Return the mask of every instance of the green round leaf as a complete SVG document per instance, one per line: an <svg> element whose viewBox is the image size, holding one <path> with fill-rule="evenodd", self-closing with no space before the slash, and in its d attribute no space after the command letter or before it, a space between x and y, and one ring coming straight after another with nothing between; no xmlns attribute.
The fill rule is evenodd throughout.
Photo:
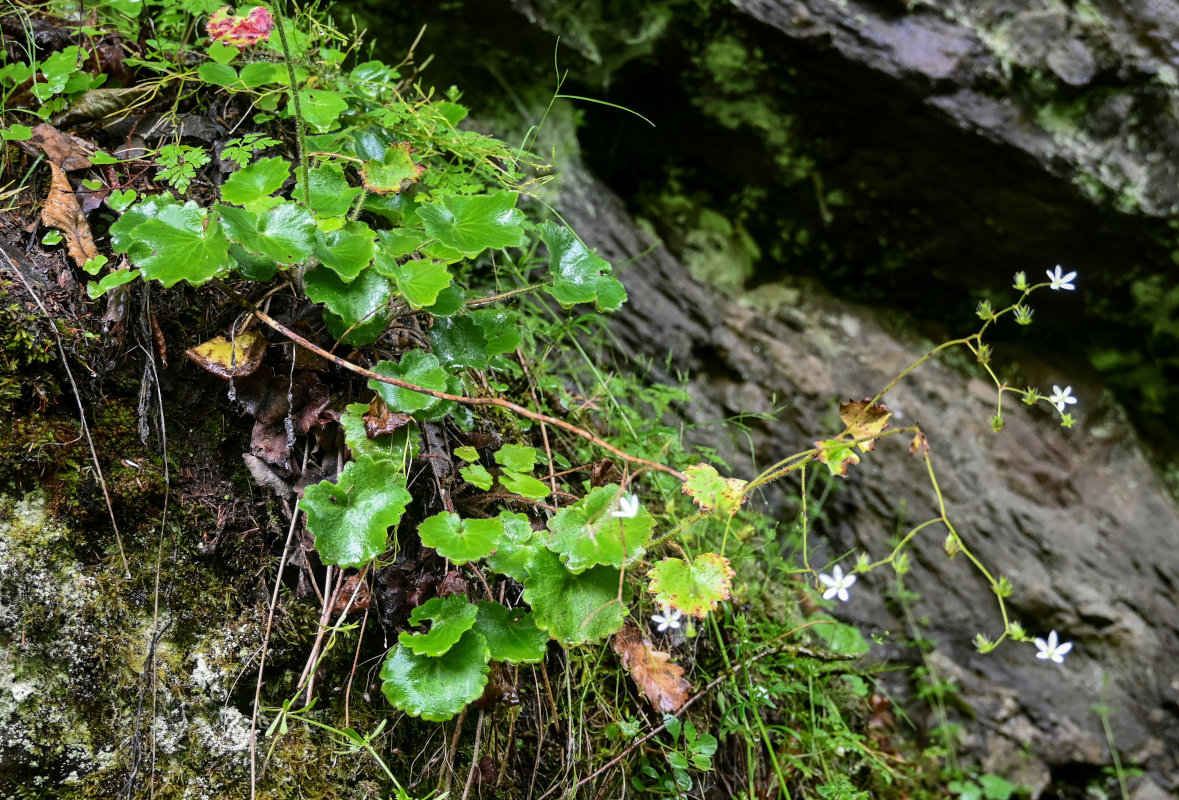
<svg viewBox="0 0 1179 800"><path fill-rule="evenodd" d="M400 363L381 361L372 369L379 374L400 379L419 386L437 391L447 391L447 374L434 355L423 350L414 350L403 355ZM422 412L433 408L441 402L438 398L370 379L369 386L381 396L390 410L408 413Z"/></svg>
<svg viewBox="0 0 1179 800"><path fill-rule="evenodd" d="M395 646L381 668L382 691L392 705L408 714L430 721L444 721L450 719L468 704L481 696L487 683L490 653L484 638L470 630L441 657L418 656L405 647Z"/></svg>
<svg viewBox="0 0 1179 800"><path fill-rule="evenodd" d="M297 506L307 514L307 529L315 537L315 546L324 564L335 564L346 567L364 565L387 549L387 528L397 525L411 497L406 488L405 476L394 462L364 456L347 465L335 484L325 481L308 487Z"/></svg>
<svg viewBox="0 0 1179 800"><path fill-rule="evenodd" d="M240 75L241 82L247 87L254 88L270 84L284 83L288 78L284 66L280 63L260 61L248 64L242 67Z"/></svg>
<svg viewBox="0 0 1179 800"><path fill-rule="evenodd" d="M595 302L598 312L617 311L627 298L625 289L617 279L610 276L611 265L588 249L570 229L547 220L540 227L541 237L550 252L550 271L553 281L550 293L566 309L577 303Z"/></svg>
<svg viewBox="0 0 1179 800"><path fill-rule="evenodd" d="M538 663L544 660L546 646L550 638L547 632L536 627L533 615L520 608L510 609L497 602L479 601L478 614L473 630L486 638L492 659L513 664L526 663Z"/></svg>
<svg viewBox="0 0 1179 800"><path fill-rule="evenodd" d="M478 369L486 369L489 365L486 339L481 328L476 321L466 314L436 318L429 334L433 351L445 368L455 371L467 368Z"/></svg>
<svg viewBox="0 0 1179 800"><path fill-rule="evenodd" d="M709 465L702 463L688 467L685 471L687 478L682 487L683 493L689 495L705 514L717 508L730 517L735 515L744 500L743 489L747 482L737 479L726 479L720 476L716 469Z"/></svg>
<svg viewBox="0 0 1179 800"><path fill-rule="evenodd" d="M348 109L348 103L340 93L335 91L310 89L298 91L305 122L318 132L325 132L338 126L338 117Z"/></svg>
<svg viewBox="0 0 1179 800"><path fill-rule="evenodd" d="M498 519L463 519L451 512L442 512L424 520L417 529L423 544L434 549L444 557L459 565L483 558L492 552L503 532L503 522Z"/></svg>
<svg viewBox="0 0 1179 800"><path fill-rule="evenodd" d="M399 290L414 309L434 305L440 292L448 287L453 280L444 263L433 261L409 259L403 264L398 262L397 257L393 255L396 250L387 243L388 238L382 233L380 246L375 254L374 269L395 281Z"/></svg>
<svg viewBox="0 0 1179 800"><path fill-rule="evenodd" d="M460 473L467 482L485 491L490 489L494 479L487 469L481 465L477 464L460 468Z"/></svg>
<svg viewBox="0 0 1179 800"><path fill-rule="evenodd" d="M622 627L630 594L629 586L623 583L623 602L619 602L620 571L610 567L598 566L577 575L566 569L557 556L547 550L542 549L537 551L528 565L523 598L532 608L536 624L547 631L565 647L601 641Z"/></svg>
<svg viewBox="0 0 1179 800"><path fill-rule="evenodd" d="M363 223L353 221L345 224L342 228L331 231L317 230L314 252L323 265L331 269L346 282L352 282L373 258L375 234L368 226Z"/></svg>
<svg viewBox="0 0 1179 800"><path fill-rule="evenodd" d="M414 627L429 619L432 623L429 632L416 634L405 632L399 634L399 643L416 655L439 656L448 651L475 624L477 608L467 601L466 595L451 595L444 598L436 597L415 608L410 616L409 624Z"/></svg>
<svg viewBox="0 0 1179 800"><path fill-rule="evenodd" d="M221 64L213 62L206 62L199 67L198 74L202 81L217 86L227 86L233 83L237 80L238 76L237 70L226 64Z"/></svg>
<svg viewBox="0 0 1179 800"><path fill-rule="evenodd" d="M645 546L650 540L654 526L654 518L644 509L640 509L636 516L629 518L612 516L617 509L621 489L616 484L596 488L574 505L563 508L549 520L548 527L552 534L548 544L549 548L560 555L570 570L577 573L597 564L602 564L620 567L635 561L645 553Z"/></svg>
<svg viewBox="0 0 1179 800"><path fill-rule="evenodd" d="M447 195L431 203L423 203L417 210L427 232L438 239L443 245L459 251L470 258L488 248L519 247L526 242L521 224L524 215L515 208L518 196L515 192L501 191L492 194L463 196Z"/></svg>
<svg viewBox="0 0 1179 800"><path fill-rule="evenodd" d="M345 328L361 324L370 324L377 329L372 331L366 329L365 333L371 332L371 337L358 342L355 337L349 340L354 344L374 341L388 323L387 305L393 294L393 288L388 280L370 270L365 270L350 283L345 283L335 272L324 267L318 267L304 275L304 283L307 296L315 302L323 303L328 310L339 317ZM338 336L344 332L332 328L333 334Z"/></svg>
<svg viewBox="0 0 1179 800"><path fill-rule="evenodd" d="M551 489L549 485L530 475L525 475L508 470L504 470L500 477L501 484L510 492L535 500L540 500L550 495Z"/></svg>
<svg viewBox="0 0 1179 800"><path fill-rule="evenodd" d="M519 318L515 313L501 308L478 309L470 314L480 326L487 342L487 352L489 356L511 353L519 346L522 340L521 326Z"/></svg>
<svg viewBox="0 0 1179 800"><path fill-rule="evenodd" d="M734 570L729 566L728 559L715 553L705 553L697 556L691 564L678 558L668 558L653 567L648 574L650 579L649 591L653 593L660 604L667 605L682 612L702 619L716 606L717 602L729 599Z"/></svg>
<svg viewBox="0 0 1179 800"><path fill-rule="evenodd" d="M337 164L329 162L310 169L308 175L310 206L319 215L325 217L344 216L363 189L350 187L342 168ZM293 196L301 200L304 195L300 171Z"/></svg>
<svg viewBox="0 0 1179 800"><path fill-rule="evenodd" d="M310 212L296 202L280 201L271 208L257 212L251 210L218 204L214 207L220 215L230 238L252 252L269 257L282 264L294 264L304 261L311 253L315 224Z"/></svg>
<svg viewBox="0 0 1179 800"><path fill-rule="evenodd" d="M237 171L230 175L222 187L222 199L226 202L241 205L246 205L262 197L268 196L280 189L289 176L290 168L287 160L277 157L264 158Z"/></svg>
<svg viewBox="0 0 1179 800"><path fill-rule="evenodd" d="M209 219L206 210L190 200L182 206L174 203L143 203L130 209L112 230L126 219L135 226L120 240L130 245L127 249L128 254L145 278L158 280L167 288L182 280L198 286L231 264L228 254L229 243L216 219ZM151 217L134 225L136 221L155 211Z"/></svg>
<svg viewBox="0 0 1179 800"><path fill-rule="evenodd" d="M496 451L494 455L496 463L507 469L522 473L528 473L532 471L537 459L537 450L531 446L512 444L505 444Z"/></svg>
<svg viewBox="0 0 1179 800"><path fill-rule="evenodd" d="M495 551L486 558L486 562L491 569L522 583L526 580L529 573L528 566L543 546L524 513L500 512L499 518L503 523L504 531L496 545Z"/></svg>
<svg viewBox="0 0 1179 800"><path fill-rule="evenodd" d="M362 176L365 187L371 191L379 193L397 193L409 188L412 184L417 182L426 170L425 166L415 161L412 156L414 149L408 142L399 142L387 147L380 159L371 159L366 161L362 169Z"/></svg>

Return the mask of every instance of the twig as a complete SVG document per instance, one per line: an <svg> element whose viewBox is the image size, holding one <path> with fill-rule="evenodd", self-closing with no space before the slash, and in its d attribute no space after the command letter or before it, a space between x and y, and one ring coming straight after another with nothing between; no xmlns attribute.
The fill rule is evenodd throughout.
<svg viewBox="0 0 1179 800"><path fill-rule="evenodd" d="M474 738L472 757L471 763L462 795L460 800L467 800L474 781L475 774L478 767L481 732L485 713L481 710L477 719L475 739Z"/></svg>
<svg viewBox="0 0 1179 800"><path fill-rule="evenodd" d="M68 362L68 358L59 333L52 317L26 277L15 261L5 249L4 254L11 268L44 315L57 345L63 366L68 378L79 409L79 419L89 447L93 462L109 513L126 579L130 579L131 575L118 528L112 504L87 421L81 396Z"/></svg>
<svg viewBox="0 0 1179 800"><path fill-rule="evenodd" d="M532 411L515 403L496 397L466 397L430 389L399 379L377 373L354 364L321 348L270 317L221 281L213 280L215 284L230 297L249 308L265 324L301 346L343 368L369 379L441 399L472 406L493 406L503 408L526 418L557 427L583 439L629 462L643 465L671 475L683 482L687 479L683 473L669 466L637 457L629 454L585 429L551 416Z"/></svg>

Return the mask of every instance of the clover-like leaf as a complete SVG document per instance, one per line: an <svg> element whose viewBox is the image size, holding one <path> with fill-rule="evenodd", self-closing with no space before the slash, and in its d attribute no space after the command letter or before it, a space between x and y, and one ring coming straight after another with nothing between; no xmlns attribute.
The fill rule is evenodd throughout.
<svg viewBox="0 0 1179 800"><path fill-rule="evenodd" d="M290 172L289 164L284 158L271 157L262 159L230 175L221 189L221 197L226 202L244 206L262 197L268 196L280 189L289 176Z"/></svg>
<svg viewBox="0 0 1179 800"><path fill-rule="evenodd" d="M361 172L365 188L381 194L398 193L405 190L418 181L426 171L426 167L413 159L412 154L415 150L408 142L399 142L388 147L380 160L371 159L365 162Z"/></svg>
<svg viewBox="0 0 1179 800"><path fill-rule="evenodd" d="M281 201L268 208L256 212L251 210L218 204L214 208L220 216L230 238L251 252L264 255L284 264L293 264L303 261L311 254L315 227L315 223L310 211L295 202Z"/></svg>
<svg viewBox="0 0 1179 800"><path fill-rule="evenodd" d="M854 453L854 446L851 441L840 439L815 441L815 445L818 450L816 457L818 461L826 465L833 476L846 477L849 466L860 463L860 458Z"/></svg>
<svg viewBox="0 0 1179 800"><path fill-rule="evenodd" d="M478 615L473 629L487 640L491 659L512 664L541 662L544 658L547 644L550 639L549 633L538 628L531 613L519 608L509 609L500 603L482 600L478 604Z"/></svg>
<svg viewBox="0 0 1179 800"><path fill-rule="evenodd" d="M318 214L324 217L345 216L358 195L364 191L358 187L350 187L341 167L334 163L326 163L308 170L309 202L312 209ZM301 173L292 196L301 199L304 195Z"/></svg>
<svg viewBox="0 0 1179 800"><path fill-rule="evenodd" d="M640 509L634 517L613 516L621 490L619 486L607 485L595 489L575 504L561 509L547 523L551 532L548 547L560 555L570 571L579 573L594 565L601 564L621 567L641 557L652 534L655 519L644 509Z"/></svg>
<svg viewBox="0 0 1179 800"><path fill-rule="evenodd" d="M409 259L404 263L398 263L394 248L388 244L388 238L384 232L380 235L381 245L377 250L373 269L395 281L399 291L405 296L407 302L415 309L433 305L436 301L440 292L451 284L452 278L445 264L435 261Z"/></svg>
<svg viewBox="0 0 1179 800"><path fill-rule="evenodd" d="M418 447L416 443L416 432L412 432L410 427L402 428L392 433L372 437L368 436L363 416L369 412L370 405L362 403L354 403L347 406L340 418L340 424L345 433L345 443L355 458L369 456L375 459L391 459L400 463L416 457Z"/></svg>
<svg viewBox="0 0 1179 800"><path fill-rule="evenodd" d="M354 328L348 343L361 344L374 341L390 320L387 307L394 292L390 281L370 270L364 270L350 283L345 283L335 272L324 267L319 267L305 274L304 281L306 294L312 301L323 303L329 311L337 316L345 329ZM335 329L329 317L329 327L336 336L344 335L344 331Z"/></svg>
<svg viewBox="0 0 1179 800"><path fill-rule="evenodd" d="M489 365L486 339L479 324L468 315L456 315L448 317L436 317L429 334L432 349L444 367L452 371L468 368L475 369L486 369Z"/></svg>
<svg viewBox="0 0 1179 800"><path fill-rule="evenodd" d="M387 528L397 525L411 497L406 488L406 478L396 463L364 456L347 465L335 484L326 480L308 487L297 506L307 514L307 529L314 536L316 549L324 563L346 567L364 565L387 549Z"/></svg>
<svg viewBox="0 0 1179 800"><path fill-rule="evenodd" d="M888 427L888 420L892 415L883 403L871 404L871 397L861 401L850 401L840 404L839 409L840 417L848 429L846 434L854 440L860 440L858 445L863 453L871 451L875 448L875 437Z"/></svg>
<svg viewBox="0 0 1179 800"><path fill-rule="evenodd" d="M656 601L662 605L667 605L682 612L702 619L721 601L729 599L734 571L729 565L729 560L715 553L699 554L691 564L679 558L667 558L653 567L648 574L650 579L649 589L656 597Z"/></svg>
<svg viewBox="0 0 1179 800"><path fill-rule="evenodd" d="M345 282L352 282L372 260L375 249L375 233L365 224L358 222L347 222L339 229L328 231L317 229L314 253L323 265L331 269Z"/></svg>
<svg viewBox="0 0 1179 800"><path fill-rule="evenodd" d="M489 567L496 572L506 575L523 584L529 574L528 565L544 546L525 515L503 511L498 518L503 522L504 530L497 543L495 551L485 559Z"/></svg>
<svg viewBox="0 0 1179 800"><path fill-rule="evenodd" d="M423 203L418 210L426 231L448 247L453 248L470 257L477 255L488 248L520 247L526 242L522 226L523 215L515 206L518 196L515 192L501 191L491 194L466 196L448 195L430 203Z"/></svg>
<svg viewBox="0 0 1179 800"><path fill-rule="evenodd" d="M216 218L210 219L206 210L190 200L182 206L174 203L144 203L134 207L123 215L135 226L129 231L124 230L120 242L127 245L126 251L145 278L158 280L167 288L184 279L194 285L200 285L231 264L228 252L229 242Z"/></svg>
<svg viewBox="0 0 1179 800"><path fill-rule="evenodd" d="M600 565L577 575L567 569L556 555L544 548L536 551L527 568L523 598L532 607L536 625L546 630L565 647L601 641L622 627L630 595L629 585L622 583L622 595L620 603L620 570Z"/></svg>
<svg viewBox="0 0 1179 800"><path fill-rule="evenodd" d="M420 656L399 645L393 648L383 664L381 672L383 693L392 705L408 714L430 721L444 721L450 719L467 705L482 695L488 680L490 651L483 637L473 631L469 631L444 654L438 657Z"/></svg>
<svg viewBox="0 0 1179 800"><path fill-rule="evenodd" d="M373 372L437 391L446 391L448 375L434 355L423 350L412 350L402 356L400 363L381 361L373 368ZM439 399L422 393L370 379L369 387L381 395L390 410L414 414L430 410L439 404Z"/></svg>
<svg viewBox="0 0 1179 800"><path fill-rule="evenodd" d="M417 529L423 544L436 550L441 555L458 565L483 558L493 551L504 529L503 522L497 518L485 519L468 518L464 519L451 512L441 512L423 521Z"/></svg>
<svg viewBox="0 0 1179 800"><path fill-rule="evenodd" d="M686 480L682 487L682 492L690 496L705 514L716 508L731 517L735 515L745 498L743 492L746 482L738 479L725 479L710 465L701 463L685 469Z"/></svg>
<svg viewBox="0 0 1179 800"><path fill-rule="evenodd" d="M416 655L440 656L449 650L475 623L478 608L470 603L464 594L433 598L414 609L409 619L409 625L416 626L428 620L432 622L430 631L423 633L400 632L398 642Z"/></svg>
<svg viewBox="0 0 1179 800"><path fill-rule="evenodd" d="M540 227L541 237L550 252L550 270L553 281L551 295L566 309L578 303L594 302L598 311L602 312L618 310L628 297L620 281L610 275L612 269L610 264L589 250L570 229L547 220Z"/></svg>

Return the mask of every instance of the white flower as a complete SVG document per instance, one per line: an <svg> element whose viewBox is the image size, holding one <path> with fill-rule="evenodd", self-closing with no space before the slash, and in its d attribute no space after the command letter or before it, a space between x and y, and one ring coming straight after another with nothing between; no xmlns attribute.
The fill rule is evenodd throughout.
<svg viewBox="0 0 1179 800"><path fill-rule="evenodd" d="M654 614L651 618L653 622L657 624L659 633L665 632L668 628L677 629L680 627L680 619L682 612L677 609L671 609L666 605L662 605L662 614Z"/></svg>
<svg viewBox="0 0 1179 800"><path fill-rule="evenodd" d="M831 575L819 574L819 581L827 587L823 595L824 600L836 597L841 601L846 602L849 598L847 590L857 581L857 575L844 575L841 567L836 564Z"/></svg>
<svg viewBox="0 0 1179 800"><path fill-rule="evenodd" d="M639 500L637 496L633 494L626 494L619 497L619 510L612 512L612 516L619 518L634 518L637 514L639 510Z"/></svg>
<svg viewBox="0 0 1179 800"><path fill-rule="evenodd" d="M1058 385L1053 385L1053 394L1047 398L1049 402L1053 404L1060 413L1064 413L1067 405L1076 404L1077 400L1071 393L1071 385L1065 387L1062 391Z"/></svg>
<svg viewBox="0 0 1179 800"><path fill-rule="evenodd" d="M1078 274L1075 271L1064 274L1061 266L1057 265L1054 272L1050 270L1045 272L1051 280L1050 289L1055 290L1074 290L1075 286L1072 283Z"/></svg>
<svg viewBox="0 0 1179 800"><path fill-rule="evenodd" d="M1050 660L1056 663L1063 663L1064 657L1072 648L1072 642L1058 643L1057 632L1053 629L1049 635L1047 641L1040 638L1035 638L1034 643L1039 652L1037 654L1038 659Z"/></svg>

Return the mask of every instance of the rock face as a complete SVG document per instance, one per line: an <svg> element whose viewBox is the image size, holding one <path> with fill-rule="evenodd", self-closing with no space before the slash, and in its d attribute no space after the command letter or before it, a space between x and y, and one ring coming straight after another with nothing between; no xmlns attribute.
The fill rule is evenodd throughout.
<svg viewBox="0 0 1179 800"><path fill-rule="evenodd" d="M977 715L968 743L985 767L1043 789L1047 780L1110 761L1095 703L1106 702L1117 710L1112 723L1120 753L1147 766L1169 788L1179 787L1179 668L1179 566L1167 554L1179 538L1179 515L1140 450L1119 407L1101 398L1100 386L1073 386L1084 398L1076 430L1062 429L1052 415L1021 407L1006 410L1006 430L991 432L995 393L988 383L934 361L926 364L885 398L900 424L919 423L930 439L932 459L950 518L967 546L997 575L1007 576L1016 587L1008 609L1035 636L1055 630L1075 646L1063 665L1037 660L1030 645L1006 645L985 657L974 652L973 636L1002 630L997 606L984 581L961 555L951 561L941 550L946 529L938 525L918 535L913 545L914 567L906 585L925 597L915 603L915 617L929 617L922 633L938 643L929 664L942 679L954 679ZM609 190L576 170L562 180L562 214L590 245L615 264L634 262L621 273L631 298L613 327L626 345L659 365L692 372L690 422L711 422L745 412L772 413L773 421L752 424L752 446L725 452L737 477L756 475L751 449L762 467L836 433L830 422L836 401L871 396L930 347L911 336L893 334L877 312L838 301L811 287L767 285L741 303L729 300L696 283L665 249L653 248ZM905 530L938 514L937 501L921 461L907 455L908 440L884 441L844 478L827 511L825 558L867 552L873 560L887 555L901 516ZM905 620L883 599L893 577L884 570L862 578L843 614L866 630L904 639ZM1043 383L1061 380L1049 365L1024 360L1020 366ZM768 492L764 508L773 514L796 483ZM879 655L898 655L896 647L884 646Z"/></svg>
<svg viewBox="0 0 1179 800"><path fill-rule="evenodd" d="M1179 125L1173 110L1179 100L1179 75L1174 66L1179 43L1179 3L1153 0L1067 4L1050 0L971 0L824 3L799 0L733 0L739 10L790 37L833 47L845 58L901 81L963 129L1025 151L1047 172L1067 178L1098 199L1113 197L1123 210L1164 217L1179 211Z"/></svg>

